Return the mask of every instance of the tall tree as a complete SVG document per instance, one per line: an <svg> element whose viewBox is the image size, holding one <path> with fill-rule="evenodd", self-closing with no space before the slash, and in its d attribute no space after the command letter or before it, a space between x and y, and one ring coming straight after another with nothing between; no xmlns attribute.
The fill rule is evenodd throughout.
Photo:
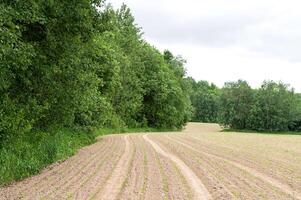
<svg viewBox="0 0 301 200"><path fill-rule="evenodd" d="M0 17L1 29L0 35L1 39L1 71L0 78L1 100L0 111L3 115L0 128L1 135L11 132L15 134L30 130L33 127L39 127L44 128L56 125L73 125L76 113L82 111L88 102L86 100L93 91L98 81L91 70L90 66L92 62L87 51L92 42L93 35L96 33L96 27L98 23L99 12L95 6L100 4L100 1L93 1L94 5L88 0L81 0L70 3L70 1L44 1L40 0L18 1L8 1L4 0L1 4L1 15Z"/></svg>
<svg viewBox="0 0 301 200"><path fill-rule="evenodd" d="M268 130L273 131L288 130L291 125L292 127L296 114L296 97L293 91L288 88L288 85L281 83L276 83L272 81L265 81L257 92L256 94L255 103L251 110L251 119L250 124L251 122L250 128L258 130Z"/></svg>
<svg viewBox="0 0 301 200"><path fill-rule="evenodd" d="M236 82L231 82L225 83L225 85L222 89L221 95L220 110L220 121L223 125L228 126L232 128L239 129L244 129L248 127L250 113L254 100L254 93L252 89L246 81L240 80Z"/></svg>

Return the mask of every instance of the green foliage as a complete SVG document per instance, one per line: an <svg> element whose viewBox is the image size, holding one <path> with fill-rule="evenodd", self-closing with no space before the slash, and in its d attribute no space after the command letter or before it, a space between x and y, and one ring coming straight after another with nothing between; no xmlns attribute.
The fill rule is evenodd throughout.
<svg viewBox="0 0 301 200"><path fill-rule="evenodd" d="M172 56L165 63L164 56L153 47L142 40L140 28L136 24L130 10L124 4L117 12L109 6L105 8L101 1L78 0L73 2L67 1L32 1L5 1L1 3L0 32L1 43L0 102L0 139L4 140L27 133L34 129L49 130L60 127L80 127L86 130L92 130L101 127L138 127L147 125L157 127L174 127L181 128L188 119L186 109L189 104L181 82L184 76L183 61ZM156 114L156 110L161 112L156 116L151 116L151 112ZM144 100L148 98L152 98L151 103ZM159 108L164 105L164 109Z"/></svg>
<svg viewBox="0 0 301 200"><path fill-rule="evenodd" d="M120 10L115 11L109 6L102 15L103 18L110 18L110 22L105 24L105 27L110 27L105 33L97 36L97 45L103 49L109 50L110 53L105 53L108 62L106 66L110 66L111 72L106 75L113 84L106 90L102 92L111 103L117 116L129 127L142 127L147 126L159 128L181 128L188 120L190 102L186 94L185 89L182 84L185 72L183 65L184 63L182 59L176 58L171 54L170 60L165 60L163 55L157 50L141 39L141 29L135 25L134 18L127 7L123 5Z"/></svg>
<svg viewBox="0 0 301 200"><path fill-rule="evenodd" d="M222 90L221 94L220 105L220 122L224 125L229 126L235 129L243 129L247 128L251 109L254 101L254 94L252 89L246 81L239 80L238 82L230 82L226 83Z"/></svg>
<svg viewBox="0 0 301 200"><path fill-rule="evenodd" d="M102 136L112 134L130 133L137 133L154 132L161 132L170 131L170 129L162 129L146 127L134 128L128 128L122 127L124 128L117 127L119 128L102 128L96 131L95 130L95 135L98 136Z"/></svg>
<svg viewBox="0 0 301 200"><path fill-rule="evenodd" d="M33 131L21 137L16 138L12 141L7 141L4 147L0 148L0 186L9 183L14 180L19 180L37 173L46 166L56 161L63 160L72 155L80 148L94 142L94 135L79 131L64 129L51 132Z"/></svg>
<svg viewBox="0 0 301 200"><path fill-rule="evenodd" d="M289 129L292 130L296 130L301 131L301 94L296 94L295 99L296 97L296 109L295 116L293 122L294 123L290 125Z"/></svg>
<svg viewBox="0 0 301 200"><path fill-rule="evenodd" d="M296 130L292 131L270 131L266 130L258 131L260 130L243 129L237 129L225 128L227 129L223 129L222 132L229 133L227 132L234 133L232 132L243 133L248 133L246 134L252 133L256 134L273 135L280 135L278 136L285 135L301 135L301 132Z"/></svg>
<svg viewBox="0 0 301 200"><path fill-rule="evenodd" d="M265 81L258 90L251 89L247 82L241 80L237 82L226 83L222 90L220 104L220 121L223 125L228 126L233 129L243 129L261 131L279 131L298 130L300 116L300 99L288 86L282 83L276 83L272 81Z"/></svg>
<svg viewBox="0 0 301 200"><path fill-rule="evenodd" d="M218 122L219 103L220 97L220 90L213 84L210 85L208 82L204 81L195 82L194 80L190 78L191 79L187 79L188 84L190 84L190 96L192 104L194 108L194 112L193 121L206 122Z"/></svg>
<svg viewBox="0 0 301 200"><path fill-rule="evenodd" d="M1 29L0 35L1 39L1 57L0 61L1 68L0 81L1 99L0 111L4 116L1 121L0 127L18 127L18 130L11 128L9 131L16 135L23 132L27 132L32 128L48 128L54 126L67 126L71 127L74 123L75 116L79 113L86 112L86 108L91 106L91 96L97 87L98 79L93 73L94 68L90 67L93 60L89 58L88 53L97 22L95 19L99 15L97 9L92 6L90 1L86 0L82 0L71 3L68 1L4 1L1 5L2 12L0 17ZM8 130L4 130L0 128L2 134L7 134ZM15 116L16 120L7 121L12 118L7 116Z"/></svg>
<svg viewBox="0 0 301 200"><path fill-rule="evenodd" d="M190 119L190 101L184 83L184 79L185 71L183 66L184 62L179 58L175 57L170 53L170 56L168 60L159 53L158 51L146 44L145 45L145 49L148 53L144 53L145 57L145 85L144 84L145 92L143 103L144 107L142 113L143 118L147 121L147 125L152 127L163 128L181 129L184 124Z"/></svg>
<svg viewBox="0 0 301 200"><path fill-rule="evenodd" d="M217 122L224 126L233 130L249 130L275 132L276 131L297 131L301 129L301 98L300 94L295 94L293 90L287 85L282 83L278 83L271 81L264 81L260 89L252 89L246 81L240 80L236 82L227 82L222 89L217 88L214 84L209 85L207 81L201 81L197 82L191 78L187 78L186 82L194 110L193 121L206 122Z"/></svg>
<svg viewBox="0 0 301 200"><path fill-rule="evenodd" d="M250 128L257 130L282 131L288 131L289 127L293 125L293 121L296 115L296 97L293 91L289 90L288 86L282 83L276 83L272 81L267 81L262 84L260 89L256 93L256 99L251 111L250 120Z"/></svg>

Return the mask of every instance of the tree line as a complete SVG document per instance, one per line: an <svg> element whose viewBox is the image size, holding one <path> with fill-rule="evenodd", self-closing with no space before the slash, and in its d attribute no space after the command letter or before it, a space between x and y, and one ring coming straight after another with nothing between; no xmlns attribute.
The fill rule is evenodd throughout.
<svg viewBox="0 0 301 200"><path fill-rule="evenodd" d="M295 93L293 89L288 85L281 82L278 83L273 81L264 81L259 89L252 89L246 81L240 80L236 82L226 82L223 88L219 88L213 84L203 81L197 82L190 78L190 96L194 108L193 121L209 122L217 122L228 128L237 129L243 129L259 131L292 131L301 130L301 95Z"/></svg>
<svg viewBox="0 0 301 200"><path fill-rule="evenodd" d="M74 1L66 0L55 1L35 0L22 1L12 0L3 0L0 6L0 41L1 45L0 60L0 141L7 140L37 129L42 130L47 130L59 127L76 128L91 130L96 128L125 126L130 127L148 127L177 129L182 127L190 118L191 104L185 80L184 60L180 57L176 57L169 50L162 53L143 39L141 30L127 6L123 5L120 9L116 10L101 0L78 0Z"/></svg>
<svg viewBox="0 0 301 200"><path fill-rule="evenodd" d="M168 50L162 53L143 39L141 28L136 24L129 8L125 5L116 10L101 0L78 0L74 1L66 0L57 1L33 0L24 1L10 0L3 0L0 5L0 41L1 45L0 58L0 143L23 135L35 130L49 130L59 128L73 128L87 130L93 130L104 127L152 127L157 128L180 129L190 120L206 122L217 122L235 129L278 130L300 129L300 95L295 94L287 85L269 81L264 83L260 89L253 89L244 81L226 83L222 89L205 81L197 82L191 78L185 78L184 59L174 55Z"/></svg>

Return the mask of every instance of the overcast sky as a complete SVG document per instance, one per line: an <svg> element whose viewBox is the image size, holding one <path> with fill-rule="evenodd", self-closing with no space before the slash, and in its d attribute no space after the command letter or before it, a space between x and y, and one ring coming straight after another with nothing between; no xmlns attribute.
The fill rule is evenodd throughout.
<svg viewBox="0 0 301 200"><path fill-rule="evenodd" d="M188 74L198 80L206 80L222 86L224 82L242 79L246 80L254 87L259 87L263 80L274 80L289 83L299 92L301 92L301 1L299 0L180 0L106 0L112 3L115 8L119 8L123 2L130 7L138 25L143 29L145 39L160 50L169 49L175 54L183 56L187 61L186 67Z"/></svg>

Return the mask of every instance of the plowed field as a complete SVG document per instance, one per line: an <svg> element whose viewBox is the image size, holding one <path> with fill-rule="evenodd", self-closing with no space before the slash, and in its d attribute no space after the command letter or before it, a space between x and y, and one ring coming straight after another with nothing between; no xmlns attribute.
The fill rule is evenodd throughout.
<svg viewBox="0 0 301 200"><path fill-rule="evenodd" d="M201 200L214 199L273 200L286 200L292 199L301 200L301 136L285 135L274 135L239 133L221 133L219 125L209 124L190 123L182 133L144 133L107 136L99 138L97 143L82 149L74 156L63 162L52 165L39 174L25 180L0 189L0 199L26 199L30 200L39 199L92 199L111 200L118 199L131 200L190 199Z"/></svg>

